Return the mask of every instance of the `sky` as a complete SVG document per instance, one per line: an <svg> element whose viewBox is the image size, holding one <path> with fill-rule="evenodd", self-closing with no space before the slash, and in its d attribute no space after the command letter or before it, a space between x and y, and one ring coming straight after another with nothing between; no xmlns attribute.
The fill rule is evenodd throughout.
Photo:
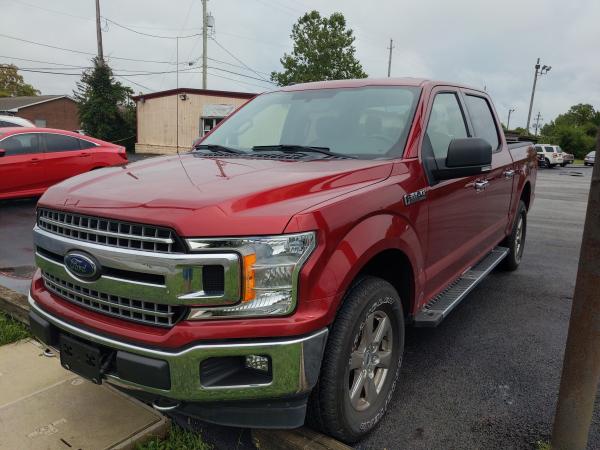
<svg viewBox="0 0 600 450"><path fill-rule="evenodd" d="M574 104L590 103L600 110L600 0L506 0L502 2L485 0L384 0L375 1L343 0L208 0L208 10L216 21L208 47L208 89L259 92L274 89L267 81L271 71L281 69L280 58L292 49L290 34L293 23L305 12L315 9L325 16L337 11L344 13L348 27L354 30L356 55L371 78L387 77L389 39L393 39L391 76L413 76L458 82L487 90L492 97L501 120L506 123L509 108L516 109L511 118L511 128L526 124L536 58L553 69L538 79L533 114L541 113L541 123L547 123ZM101 0L104 53L119 80L139 92L150 92L180 87L201 88L201 43L202 0ZM44 94L72 94L82 68L89 66L96 49L95 0L0 0L0 64L14 63L21 68L61 74L19 72ZM7 36L76 51L60 50L12 39ZM179 60L179 78L175 72Z"/></svg>

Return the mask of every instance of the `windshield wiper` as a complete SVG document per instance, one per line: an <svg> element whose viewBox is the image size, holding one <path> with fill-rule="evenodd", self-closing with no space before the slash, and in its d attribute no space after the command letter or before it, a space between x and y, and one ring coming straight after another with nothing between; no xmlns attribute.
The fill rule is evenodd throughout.
<svg viewBox="0 0 600 450"><path fill-rule="evenodd" d="M339 154L331 152L329 148L325 147L307 146L291 144L277 144L273 145L263 145L251 147L253 151L280 151L286 153L301 153L308 152L319 153L331 156L346 158L356 158L353 156Z"/></svg>
<svg viewBox="0 0 600 450"><path fill-rule="evenodd" d="M194 150L207 150L215 152L223 152L237 154L244 154L245 152L232 148L216 144L199 144L195 146L194 145Z"/></svg>

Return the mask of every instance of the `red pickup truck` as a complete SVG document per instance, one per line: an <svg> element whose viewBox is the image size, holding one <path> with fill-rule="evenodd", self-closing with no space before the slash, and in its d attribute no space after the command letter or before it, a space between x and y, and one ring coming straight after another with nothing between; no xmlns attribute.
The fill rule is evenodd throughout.
<svg viewBox="0 0 600 450"><path fill-rule="evenodd" d="M536 153L528 142L508 145L487 93L455 84L415 79L364 80L300 84L257 96L223 122L186 154L152 159L75 177L49 189L39 201L34 236L37 266L30 293L32 331L42 342L59 349L62 366L98 383L109 382L164 411L171 410L211 422L237 426L284 428L301 426L305 420L343 441L354 442L374 428L384 415L398 381L406 326L430 327L438 325L498 263L510 271L519 266L524 246L528 210L533 199L537 167Z"/></svg>

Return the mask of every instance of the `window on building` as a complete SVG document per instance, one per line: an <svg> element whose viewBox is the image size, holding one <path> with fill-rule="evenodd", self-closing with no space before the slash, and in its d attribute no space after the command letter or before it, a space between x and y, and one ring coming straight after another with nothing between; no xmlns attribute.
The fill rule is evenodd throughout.
<svg viewBox="0 0 600 450"><path fill-rule="evenodd" d="M47 127L47 121L44 119L35 119L34 123L36 127L44 128Z"/></svg>
<svg viewBox="0 0 600 450"><path fill-rule="evenodd" d="M202 117L200 122L200 135L203 136L207 134L208 133L223 120L223 117Z"/></svg>

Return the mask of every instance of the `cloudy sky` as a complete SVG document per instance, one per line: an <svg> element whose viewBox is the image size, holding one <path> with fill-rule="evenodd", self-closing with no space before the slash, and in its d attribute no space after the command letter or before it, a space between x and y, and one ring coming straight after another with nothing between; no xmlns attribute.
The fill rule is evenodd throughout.
<svg viewBox="0 0 600 450"><path fill-rule="evenodd" d="M547 122L574 104L585 102L600 108L600 0L506 0L502 2L481 0L360 1L356 0L210 0L207 7L215 18L214 37L208 44L209 68L208 88L258 92L270 89L267 73L280 68L279 58L292 47L289 36L292 25L303 12L316 8L323 14L342 11L356 36L357 55L370 77L386 77L389 39L394 39L392 76L414 76L456 81L487 89L494 99L499 114L505 122L509 106L517 110L511 118L511 126L525 126L535 61L538 57L553 70L539 80L534 109ZM104 51L119 79L139 93L176 87L176 40L146 36L121 28L118 24L143 33L169 37L190 36L179 40L179 87L201 88L200 62L202 44L199 35L202 18L201 0L101 0L104 47ZM21 72L26 80L46 94L71 94L79 77L75 75L89 64L96 47L94 0L0 0L0 63L15 63L21 68L62 74ZM71 50L66 51L16 40L11 37Z"/></svg>

